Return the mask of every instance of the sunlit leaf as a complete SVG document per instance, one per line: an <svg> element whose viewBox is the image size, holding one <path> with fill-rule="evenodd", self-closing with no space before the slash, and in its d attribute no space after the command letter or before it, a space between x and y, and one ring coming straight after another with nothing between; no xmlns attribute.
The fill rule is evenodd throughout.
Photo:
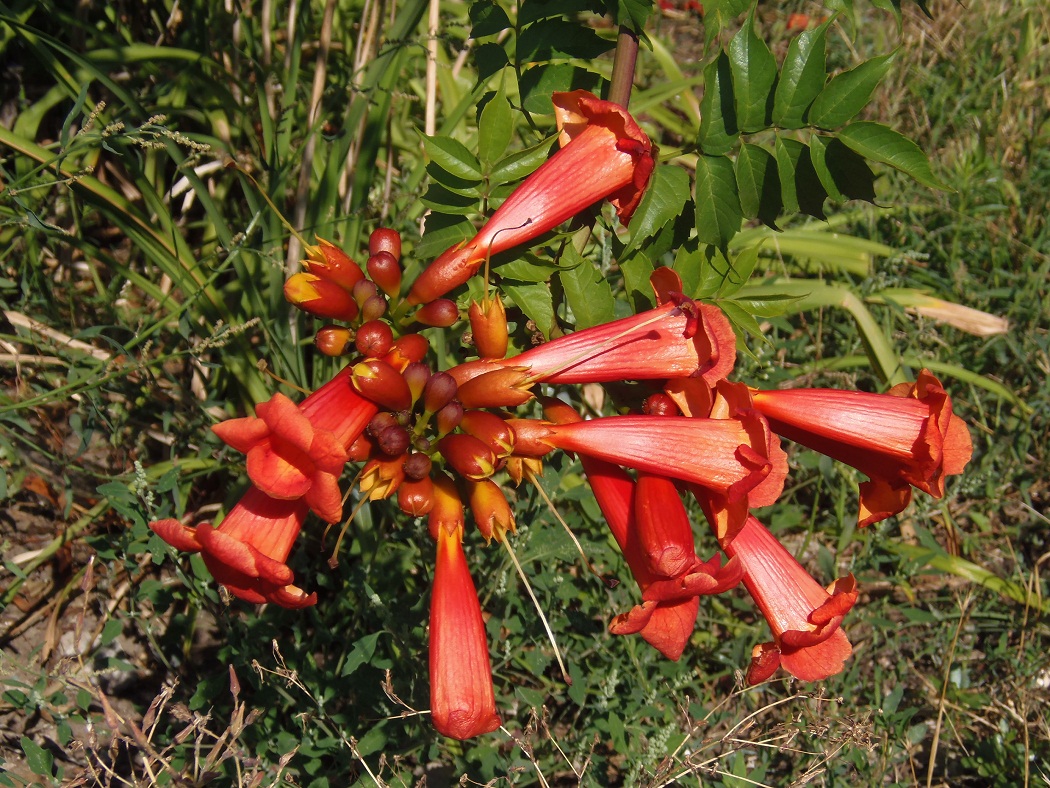
<svg viewBox="0 0 1050 788"><path fill-rule="evenodd" d="M844 125L867 105L874 91L886 74L892 64L895 52L870 59L852 69L836 75L825 85L810 105L806 118L808 124L825 129L833 129Z"/></svg>
<svg viewBox="0 0 1050 788"><path fill-rule="evenodd" d="M615 316L613 295L608 279L590 262L582 258L571 244L567 244L562 259L562 265L558 274L569 306L576 321L576 328L580 329L612 321Z"/></svg>
<svg viewBox="0 0 1050 788"><path fill-rule="evenodd" d="M947 188L932 172L928 158L917 144L895 131L881 124L860 120L838 131L838 138L851 149L868 159L886 164L908 175L924 185L937 189Z"/></svg>
<svg viewBox="0 0 1050 788"><path fill-rule="evenodd" d="M729 57L722 51L718 57L706 66L704 72L704 94L700 105L701 117L697 142L703 152L712 155L721 155L731 151L739 134L737 122Z"/></svg>
<svg viewBox="0 0 1050 788"><path fill-rule="evenodd" d="M775 59L764 40L755 33L753 17L747 22L733 38L729 46L729 57L738 126L741 130L747 132L760 130L767 127L774 84L777 77L777 67Z"/></svg>
<svg viewBox="0 0 1050 788"><path fill-rule="evenodd" d="M624 252L632 250L642 241L653 236L659 230L682 213L686 202L689 198L689 176L680 166L660 165L655 169L649 186L629 224L631 239Z"/></svg>
<svg viewBox="0 0 1050 788"><path fill-rule="evenodd" d="M774 97L772 116L773 123L783 128L798 128L802 126L805 112L824 86L826 37L827 22L813 31L804 31L790 42L781 70Z"/></svg>
<svg viewBox="0 0 1050 788"><path fill-rule="evenodd" d="M740 230L743 217L737 192L737 186L733 165L727 157L698 156L696 172L695 196L697 237L703 242L723 248L730 238Z"/></svg>

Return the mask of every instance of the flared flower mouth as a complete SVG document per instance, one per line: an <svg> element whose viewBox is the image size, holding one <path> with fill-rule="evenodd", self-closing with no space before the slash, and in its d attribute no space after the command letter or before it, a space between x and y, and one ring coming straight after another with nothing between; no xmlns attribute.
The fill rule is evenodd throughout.
<svg viewBox="0 0 1050 788"><path fill-rule="evenodd" d="M293 584L294 574L285 562L306 518L307 506L304 501L274 499L253 486L227 514L217 528L204 522L193 528L173 519L154 521L149 527L174 548L187 552L200 552L211 574L235 596L252 603L273 602L284 607L299 608L314 605L317 594L307 594Z"/></svg>
<svg viewBox="0 0 1050 788"><path fill-rule="evenodd" d="M769 624L774 636L774 641L756 646L748 672L748 682L752 684L767 680L780 666L801 680L813 681L825 679L842 671L845 661L853 650L840 626L845 615L857 600L856 580L851 575L836 581L826 589L819 585L775 537L753 516L748 516L744 526L730 539L723 540L723 548L731 558L740 562L745 586Z"/></svg>
<svg viewBox="0 0 1050 788"><path fill-rule="evenodd" d="M800 389L750 392L754 408L767 418L774 432L854 467L870 478L861 485L860 525L867 525L901 512L910 503L912 486L937 498L943 497L946 476L961 473L972 453L972 444L965 421L953 414L951 400L936 377L922 369L915 383L898 385L885 394L819 389Z"/></svg>

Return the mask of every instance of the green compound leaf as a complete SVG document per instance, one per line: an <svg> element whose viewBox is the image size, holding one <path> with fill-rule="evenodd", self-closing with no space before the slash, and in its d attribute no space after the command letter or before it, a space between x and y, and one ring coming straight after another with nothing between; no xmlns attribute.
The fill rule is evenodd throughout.
<svg viewBox="0 0 1050 788"><path fill-rule="evenodd" d="M654 171L651 182L630 222L630 241L624 251L625 254L635 248L643 241L653 236L671 221L681 215L689 195L689 180L688 175L683 168L669 165L658 165Z"/></svg>
<svg viewBox="0 0 1050 788"><path fill-rule="evenodd" d="M890 53L864 62L852 69L837 75L830 80L813 101L806 116L807 124L823 129L832 129L840 127L850 120L867 105L874 91L888 71L896 54Z"/></svg>
<svg viewBox="0 0 1050 788"><path fill-rule="evenodd" d="M922 184L936 189L947 190L946 186L933 174L927 157L917 144L886 126L873 122L862 121L851 124L838 132L838 138L852 150L868 159L886 164L908 175Z"/></svg>
<svg viewBox="0 0 1050 788"><path fill-rule="evenodd" d="M482 180L482 172L480 162L463 144L452 138L439 136L429 137L424 136L423 141L426 154L430 159L432 163L459 179L475 182Z"/></svg>
<svg viewBox="0 0 1050 788"><path fill-rule="evenodd" d="M757 218L767 225L775 228L775 221L783 207L783 203L776 163L772 155L762 147L749 143L742 145L735 163L735 170L739 193L740 206L744 217L748 219Z"/></svg>
<svg viewBox="0 0 1050 788"><path fill-rule="evenodd" d="M864 159L837 139L814 134L810 139L811 160L815 173L829 196L837 200L858 199L874 203L875 199L874 181L875 175Z"/></svg>
<svg viewBox="0 0 1050 788"><path fill-rule="evenodd" d="M503 155L510 143L513 133L514 121L510 105L502 87L483 108L478 122L479 157L482 163L490 166Z"/></svg>
<svg viewBox="0 0 1050 788"><path fill-rule="evenodd" d="M704 68L704 94L700 105L701 117L697 142L704 153L711 155L722 155L732 150L739 133L737 122L729 57L723 52Z"/></svg>
<svg viewBox="0 0 1050 788"><path fill-rule="evenodd" d="M803 126L805 111L824 88L826 58L826 30L830 20L815 30L803 32L791 41L781 71L774 97L772 120L774 124L783 128L795 129Z"/></svg>
<svg viewBox="0 0 1050 788"><path fill-rule="evenodd" d="M777 77L776 61L765 42L755 33L753 16L732 39L729 46L729 57L737 120L740 130L747 132L759 131L767 127L773 88Z"/></svg>
<svg viewBox="0 0 1050 788"><path fill-rule="evenodd" d="M549 287L546 283L522 284L514 284L505 282L502 286L503 290L513 302L528 318L532 320L545 337L549 339L554 323L554 311L552 295Z"/></svg>
<svg viewBox="0 0 1050 788"><path fill-rule="evenodd" d="M701 155L696 162L696 235L702 243L724 248L738 231L743 220L743 213L740 209L740 200L736 190L736 175L733 170L733 163L725 157L709 155Z"/></svg>
<svg viewBox="0 0 1050 788"><path fill-rule="evenodd" d="M728 242L740 229L743 217L738 195L736 179L732 162L727 157L698 156L696 172L695 199L697 236L701 242L724 248Z"/></svg>
<svg viewBox="0 0 1050 788"><path fill-rule="evenodd" d="M562 261L563 265L558 275L564 290L566 300L573 313L576 328L581 329L612 321L615 317L615 302L609 282L595 266L582 258L572 245L568 244L565 248Z"/></svg>

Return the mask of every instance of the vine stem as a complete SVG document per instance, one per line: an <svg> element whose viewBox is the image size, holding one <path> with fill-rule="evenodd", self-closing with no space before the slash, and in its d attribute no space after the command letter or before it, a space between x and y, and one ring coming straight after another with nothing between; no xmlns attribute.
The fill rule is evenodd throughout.
<svg viewBox="0 0 1050 788"><path fill-rule="evenodd" d="M619 29L608 96L608 100L626 109L629 103L635 73L639 42L638 34L625 25L621 25Z"/></svg>

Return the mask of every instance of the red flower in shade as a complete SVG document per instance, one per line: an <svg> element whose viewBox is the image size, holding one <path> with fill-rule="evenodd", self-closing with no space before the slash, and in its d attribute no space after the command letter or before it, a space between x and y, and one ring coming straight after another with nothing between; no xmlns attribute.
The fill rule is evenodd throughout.
<svg viewBox="0 0 1050 788"><path fill-rule="evenodd" d="M903 511L911 499L911 486L940 499L944 493L945 476L960 474L972 455L972 444L965 422L953 414L951 400L936 377L927 370L921 370L915 383L898 384L885 394L819 389L804 389L750 392L754 408L766 416L773 431L854 467L871 479L860 486L860 526L876 522Z"/></svg>
<svg viewBox="0 0 1050 788"><path fill-rule="evenodd" d="M316 593L307 594L292 584L295 577L285 561L306 517L307 505L301 500L281 500L273 498L252 486L216 528L204 522L195 528L186 526L173 518L150 523L151 529L175 548L189 552L201 552L205 563L214 578L235 596L252 603L272 602L287 608L300 608L316 604Z"/></svg>
<svg viewBox="0 0 1050 788"><path fill-rule="evenodd" d="M710 384L726 376L732 369L735 359L735 335L725 315L717 307L681 298L677 303L667 303L655 309L565 335L509 359L499 360L478 360L460 365L448 371L460 385L490 372L512 369L520 370L522 382L573 383L608 382L612 381L701 377Z"/></svg>
<svg viewBox="0 0 1050 788"><path fill-rule="evenodd" d="M345 368L327 384L309 396L298 406L279 392L256 408L256 416L227 420L211 428L225 443L247 455L247 472L254 484L269 497L286 500L303 499L308 507L324 520L334 523L342 518L342 497L338 484L338 479L347 460L347 450L377 411L376 406L353 391L349 382L351 371Z"/></svg>
<svg viewBox="0 0 1050 788"><path fill-rule="evenodd" d="M620 221L626 224L641 198L655 166L653 146L630 115L621 107L581 90L553 95L561 149L531 175L512 193L471 241L451 248L436 259L414 282L407 298L410 304L425 304L466 282L488 257L533 240L600 200L608 199L616 206Z"/></svg>
<svg viewBox="0 0 1050 788"><path fill-rule="evenodd" d="M774 640L755 647L747 676L748 683L753 684L766 680L780 666L797 678L808 681L820 680L841 672L845 661L852 654L852 647L840 626L844 616L851 609L857 598L856 582L852 575L836 580L827 590L820 586L773 535L754 516L749 516L743 527L730 540L722 540L726 554L742 563L744 584L773 631Z"/></svg>
<svg viewBox="0 0 1050 788"><path fill-rule="evenodd" d="M723 566L717 556L704 563L695 556L691 529L678 492L668 479L640 474L637 485L621 467L586 455L579 455L596 499L635 579L643 593L643 603L616 617L609 626L613 634L623 635L637 633L669 659L678 661L693 630L699 605L698 595L720 593L735 586L741 578L740 564L732 560ZM662 573L653 569L652 548L659 535L666 539L664 547L687 560L678 564L674 572ZM658 520L663 517L680 524L684 522L688 531L659 529Z"/></svg>
<svg viewBox="0 0 1050 788"><path fill-rule="evenodd" d="M430 648L429 663L431 686L431 713L434 726L441 734L462 740L493 731L501 724L496 710L485 626L475 587L471 578L462 545L463 527L448 528L440 526L434 529L437 542L437 555L430 615Z"/></svg>

